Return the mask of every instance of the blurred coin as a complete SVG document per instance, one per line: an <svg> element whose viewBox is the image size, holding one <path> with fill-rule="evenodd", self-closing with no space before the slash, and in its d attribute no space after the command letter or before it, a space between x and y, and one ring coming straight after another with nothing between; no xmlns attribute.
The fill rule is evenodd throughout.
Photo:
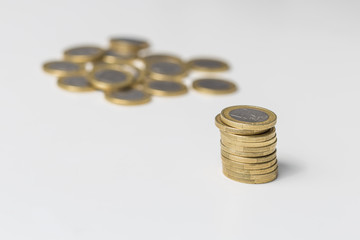
<svg viewBox="0 0 360 240"><path fill-rule="evenodd" d="M185 85L181 83L177 82L169 81L151 81L145 83L145 90L150 94L160 96L174 96L181 95L187 93L187 89Z"/></svg>
<svg viewBox="0 0 360 240"><path fill-rule="evenodd" d="M173 62L181 64L184 64L180 57L174 55L168 54L151 54L144 57L143 58L143 59L147 65L148 64L152 62L162 61L169 62Z"/></svg>
<svg viewBox="0 0 360 240"><path fill-rule="evenodd" d="M198 58L196 59L190 60L188 63L189 68L192 70L202 71L211 72L217 72L226 71L229 69L229 65L227 63L220 60L213 59L207 58Z"/></svg>
<svg viewBox="0 0 360 240"><path fill-rule="evenodd" d="M105 98L109 101L116 104L125 105L138 105L147 103L151 100L151 96L147 93L141 90L133 88L127 88L125 89L115 90L109 91L105 93Z"/></svg>
<svg viewBox="0 0 360 240"><path fill-rule="evenodd" d="M120 69L115 66L108 65L110 66L99 67L94 69L90 76L90 80L92 85L96 88L102 90L110 90L124 88L130 86L133 82L133 76L127 71Z"/></svg>
<svg viewBox="0 0 360 240"><path fill-rule="evenodd" d="M95 90L91 84L88 77L85 75L76 75L72 76L62 77L58 79L57 84L59 87L65 90L75 92L84 92L93 91Z"/></svg>
<svg viewBox="0 0 360 240"><path fill-rule="evenodd" d="M64 55L64 59L70 61L80 63L84 63L94 61L102 56L104 52L101 48L93 46L78 46L80 47L76 47L65 50Z"/></svg>
<svg viewBox="0 0 360 240"><path fill-rule="evenodd" d="M226 94L235 92L237 88L235 84L229 81L220 79L210 78L201 78L203 79L198 79L194 81L192 85L194 89L198 91L199 92L209 94Z"/></svg>
<svg viewBox="0 0 360 240"><path fill-rule="evenodd" d="M221 150L221 155L227 159L228 159L235 162L244 163L254 164L268 162L276 158L276 148L275 151L266 155L257 157L251 156L253 157L248 157L240 156L233 154L227 152L222 149Z"/></svg>
<svg viewBox="0 0 360 240"><path fill-rule="evenodd" d="M215 124L220 130L220 131L229 133L234 134L242 135L246 136L251 135L260 134L266 131L267 130L262 130L258 131L254 130L249 130L239 129L229 126L222 122L220 114L218 114L215 118Z"/></svg>
<svg viewBox="0 0 360 240"><path fill-rule="evenodd" d="M85 71L84 65L79 64L67 61L52 61L45 63L43 66L44 71L55 76L59 77L68 76L72 75L79 74Z"/></svg>
<svg viewBox="0 0 360 240"><path fill-rule="evenodd" d="M110 39L110 48L115 50L120 53L136 53L136 54L141 50L149 47L149 43L146 41L141 39L122 37L115 37Z"/></svg>
<svg viewBox="0 0 360 240"><path fill-rule="evenodd" d="M176 79L174 78L180 79L184 78L187 74L186 70L185 65L172 61L164 61L161 60L157 61L153 61L148 63L147 68L147 72L148 76L152 79L161 80L169 80Z"/></svg>
<svg viewBox="0 0 360 240"><path fill-rule="evenodd" d="M132 54L121 54L116 52L116 51L109 49L110 50L106 50L102 58L102 61L106 63L112 64L117 63L127 63L131 64L133 61L137 59L137 56Z"/></svg>
<svg viewBox="0 0 360 240"><path fill-rule="evenodd" d="M247 130L264 131L269 129L275 125L277 117L273 112L267 109L259 107L242 105L240 106L234 106L226 108L221 112L220 116L223 123L235 128L240 129Z"/></svg>

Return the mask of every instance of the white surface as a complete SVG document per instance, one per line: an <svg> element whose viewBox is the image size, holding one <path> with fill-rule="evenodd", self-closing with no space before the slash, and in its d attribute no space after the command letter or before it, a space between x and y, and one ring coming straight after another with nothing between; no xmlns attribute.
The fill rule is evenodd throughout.
<svg viewBox="0 0 360 240"><path fill-rule="evenodd" d="M360 50L359 1L166 1L2 1L0 11L1 42L0 47L1 84L0 91L0 240L47 239L86 240L109 239L359 239L358 222L360 212L359 105ZM106 102L100 93L80 94L69 93L57 88L54 78L41 71L43 61L59 58L64 48L81 43L93 43L105 46L110 35L132 35L143 36L151 40L154 50L174 52L187 59L193 56L206 55L222 57L231 63L232 71L226 76L236 81L241 89L237 94L221 97L204 96L194 92L179 98L154 98L153 103L139 107L121 107ZM270 184L256 185L241 184L227 179L221 173L219 134L213 119L225 106L247 104L263 106L277 112L279 178Z"/></svg>

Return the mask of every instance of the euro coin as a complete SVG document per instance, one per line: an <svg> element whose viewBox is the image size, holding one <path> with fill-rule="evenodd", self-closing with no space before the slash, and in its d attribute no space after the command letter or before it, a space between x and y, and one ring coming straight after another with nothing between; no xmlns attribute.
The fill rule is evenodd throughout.
<svg viewBox="0 0 360 240"><path fill-rule="evenodd" d="M187 93L187 89L185 85L181 83L172 81L151 81L145 83L145 90L150 94L158 96L173 96L182 95L186 93Z"/></svg>
<svg viewBox="0 0 360 240"><path fill-rule="evenodd" d="M133 88L129 88L125 89L114 90L106 92L105 93L105 98L109 101L116 104L123 105L137 105L144 104L150 102L151 98L151 96L147 93L141 90Z"/></svg>
<svg viewBox="0 0 360 240"><path fill-rule="evenodd" d="M269 167L261 169L245 170L240 168L236 168L232 166L226 165L224 162L222 167L229 171L235 173L247 175L257 175L270 173L274 171L278 166L276 163L272 165Z"/></svg>
<svg viewBox="0 0 360 240"><path fill-rule="evenodd" d="M221 155L227 159L228 159L232 161L242 163L255 164L268 162L276 158L276 150L273 152L263 156L255 157L248 157L240 156L233 154L227 152L222 149L221 150Z"/></svg>
<svg viewBox="0 0 360 240"><path fill-rule="evenodd" d="M265 131L273 127L276 123L277 116L271 111L267 109L259 107L242 105L243 106L234 106L226 108L221 112L220 116L223 123L235 128L246 130L252 130Z"/></svg>
<svg viewBox="0 0 360 240"><path fill-rule="evenodd" d="M140 39L124 37L114 37L110 39L110 48L115 50L120 53L136 53L141 50L149 47L149 43L147 41Z"/></svg>
<svg viewBox="0 0 360 240"><path fill-rule="evenodd" d="M84 63L94 61L98 59L102 56L104 52L101 48L93 46L78 46L80 47L76 47L65 50L64 55L64 59L70 61L78 63Z"/></svg>
<svg viewBox="0 0 360 240"><path fill-rule="evenodd" d="M272 181L276 179L278 175L278 171L277 169L273 172L268 174L265 176L261 178L257 178L253 179L245 178L237 176L235 176L224 169L223 170L223 174L228 178L238 182L253 184L258 184L267 183Z"/></svg>
<svg viewBox="0 0 360 240"><path fill-rule="evenodd" d="M110 90L124 88L130 86L133 82L133 76L127 71L118 68L118 67L109 65L111 66L109 66L99 67L94 69L90 76L90 80L92 85L96 88L100 90L105 90L103 91Z"/></svg>
<svg viewBox="0 0 360 240"><path fill-rule="evenodd" d="M249 135L248 136L232 134L227 132L221 131L221 137L226 139L230 141L237 142L255 143L268 141L276 136L276 130L274 127L261 134Z"/></svg>
<svg viewBox="0 0 360 240"><path fill-rule="evenodd" d="M177 55L165 54L149 54L151 55L144 56L143 59L146 65L150 64L152 62L163 61L168 62L175 62L181 64L183 64L183 62L180 57L176 56Z"/></svg>
<svg viewBox="0 0 360 240"><path fill-rule="evenodd" d="M263 152L271 150L276 148L276 143L277 143L276 139L271 143L269 145L253 147L245 146L240 143L236 144L235 144L231 142L225 142L224 139L221 139L221 143L225 146L229 148L231 148L235 151L239 151L248 153L249 152Z"/></svg>
<svg viewBox="0 0 360 240"><path fill-rule="evenodd" d="M261 152L245 152L241 150L239 150L226 146L225 145L221 143L221 148L222 150L231 154L243 157L259 157L268 155L274 152L276 148L276 146L272 147L274 148L270 148L267 150L265 150Z"/></svg>
<svg viewBox="0 0 360 240"><path fill-rule="evenodd" d="M267 130L262 130L258 131L254 130L249 130L239 129L229 126L222 122L220 113L215 118L215 124L220 130L220 131L229 133L234 134L243 135L247 135L245 136L251 135L260 134L266 131Z"/></svg>
<svg viewBox="0 0 360 240"><path fill-rule="evenodd" d="M244 142L234 141L231 139L229 139L222 135L221 140L225 145L233 146L248 147L263 147L268 146L276 142L277 140L276 136L269 140L261 142Z"/></svg>
<svg viewBox="0 0 360 240"><path fill-rule="evenodd" d="M48 73L58 77L61 77L75 75L85 72L85 69L83 65L67 61L49 61L51 62L46 62L43 66L43 70Z"/></svg>
<svg viewBox="0 0 360 240"><path fill-rule="evenodd" d="M184 78L187 74L187 71L185 65L179 63L174 61L153 61L147 64L147 74L151 79L162 80L170 80L175 78L180 79Z"/></svg>
<svg viewBox="0 0 360 240"><path fill-rule="evenodd" d="M57 84L59 87L65 90L75 92L86 92L93 91L95 90L91 84L88 77L84 75L76 75L72 76L62 77L58 79Z"/></svg>
<svg viewBox="0 0 360 240"><path fill-rule="evenodd" d="M106 50L102 58L102 61L106 63L112 64L121 63L127 63L131 64L133 61L137 59L137 56L133 54L122 54L116 52L116 51L109 49L111 50Z"/></svg>
<svg viewBox="0 0 360 240"><path fill-rule="evenodd" d="M222 160L222 163L228 167L229 168L233 168L245 170L256 170L268 168L272 166L277 163L276 155L271 161L260 163L242 163L234 161L233 161L223 156L221 156Z"/></svg>
<svg viewBox="0 0 360 240"><path fill-rule="evenodd" d="M264 178L268 178L269 177L273 174L277 174L277 169L278 171L277 165L276 168L271 172L264 174L255 174L243 173L235 172L229 169L225 168L223 168L223 171L225 171L229 174L236 177L246 178L247 179L252 180Z"/></svg>
<svg viewBox="0 0 360 240"><path fill-rule="evenodd" d="M220 72L229 70L229 65L225 62L220 60L207 58L199 58L191 60L188 63L189 68L192 70L210 72Z"/></svg>
<svg viewBox="0 0 360 240"><path fill-rule="evenodd" d="M235 84L229 81L220 79L208 78L201 78L203 79L198 79L194 81L192 85L195 90L202 93L209 94L227 94L235 92L237 88Z"/></svg>
<svg viewBox="0 0 360 240"><path fill-rule="evenodd" d="M131 84L139 84L143 82L144 80L144 71L143 71L137 67L134 66L130 64L122 63L117 63L111 64L103 62L98 62L94 64L94 70L101 68L106 68L108 67L113 68L117 70L128 72L133 76L133 83Z"/></svg>

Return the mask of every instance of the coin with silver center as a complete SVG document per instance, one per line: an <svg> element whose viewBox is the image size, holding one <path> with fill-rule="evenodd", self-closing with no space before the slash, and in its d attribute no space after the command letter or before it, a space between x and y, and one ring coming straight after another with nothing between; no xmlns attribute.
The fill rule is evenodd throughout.
<svg viewBox="0 0 360 240"><path fill-rule="evenodd" d="M229 65L227 63L220 60L213 59L207 58L197 58L199 59L194 59L188 62L189 68L192 70L202 71L211 72L218 72L225 71L229 69Z"/></svg>
<svg viewBox="0 0 360 240"><path fill-rule="evenodd" d="M101 67L97 68L92 72L90 80L93 86L98 89L103 90L109 90L123 88L130 86L133 80L133 77L129 72L120 70L114 67L108 66L104 66L106 67Z"/></svg>
<svg viewBox="0 0 360 240"><path fill-rule="evenodd" d="M73 75L75 76L71 76L59 78L57 83L59 87L68 91L77 92L84 92L93 91L95 90L91 84L89 80L89 78L84 75Z"/></svg>
<svg viewBox="0 0 360 240"><path fill-rule="evenodd" d="M121 54L115 51L110 49L111 50L106 50L102 59L103 62L111 64L116 63L130 63L136 59L137 57L136 55L130 54Z"/></svg>
<svg viewBox="0 0 360 240"><path fill-rule="evenodd" d="M81 73L85 70L83 65L67 61L52 61L44 64L43 67L44 71L50 74L54 75L58 77L68 76Z"/></svg>
<svg viewBox="0 0 360 240"><path fill-rule="evenodd" d="M105 95L106 99L111 102L116 104L125 105L138 105L147 103L151 100L151 96L147 93L141 90L133 88L127 88L125 89L115 90L106 92Z"/></svg>
<svg viewBox="0 0 360 240"><path fill-rule="evenodd" d="M220 79L210 78L201 78L203 79L198 79L193 82L193 88L199 92L209 94L224 94L231 93L235 91L236 91L236 85L233 83L229 81Z"/></svg>
<svg viewBox="0 0 360 240"><path fill-rule="evenodd" d="M162 61L154 61L148 64L147 70L148 74L148 75L151 79L162 80L170 80L176 78L182 78L186 76L186 68L181 64L177 62L173 61L164 61L160 60Z"/></svg>
<svg viewBox="0 0 360 240"><path fill-rule="evenodd" d="M145 83L145 90L149 93L153 95L162 96L173 96L185 94L187 91L187 89L185 85L181 83L172 81L150 81Z"/></svg>
<svg viewBox="0 0 360 240"><path fill-rule="evenodd" d="M64 52L64 59L66 60L75 62L80 63L84 63L96 60L102 56L104 52L101 48L93 46L79 46L81 47L76 47L68 49Z"/></svg>

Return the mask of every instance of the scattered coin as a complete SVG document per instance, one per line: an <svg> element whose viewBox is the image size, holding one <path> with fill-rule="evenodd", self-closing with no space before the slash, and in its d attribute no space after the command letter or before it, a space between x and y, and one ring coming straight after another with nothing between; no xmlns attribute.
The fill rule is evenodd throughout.
<svg viewBox="0 0 360 240"><path fill-rule="evenodd" d="M159 80L183 79L187 74L186 70L185 65L179 63L174 61L169 61L159 60L157 61L153 61L148 63L147 68L147 73L149 77L149 78Z"/></svg>
<svg viewBox="0 0 360 240"><path fill-rule="evenodd" d="M137 59L137 56L132 54L121 54L113 50L109 49L110 50L106 50L103 56L102 60L104 63L113 64L119 63L124 64L122 63L132 64L132 60L133 61Z"/></svg>
<svg viewBox="0 0 360 240"><path fill-rule="evenodd" d="M44 71L55 76L60 77L74 75L79 74L85 71L85 69L83 65L67 61L52 61L45 63L43 66Z"/></svg>
<svg viewBox="0 0 360 240"><path fill-rule="evenodd" d="M149 43L147 41L139 39L134 38L120 37L115 37L110 39L110 48L120 53L129 53L136 54L141 50L149 47Z"/></svg>
<svg viewBox="0 0 360 240"><path fill-rule="evenodd" d="M123 105L137 105L144 104L150 102L151 98L151 96L147 93L141 90L132 88L128 88L126 89L121 89L105 92L105 96L107 100L113 103Z"/></svg>
<svg viewBox="0 0 360 240"><path fill-rule="evenodd" d="M63 89L68 91L77 92L86 92L93 91L95 90L91 84L89 78L85 75L81 74L83 75L78 75L63 77L59 78L57 82L58 86Z"/></svg>
<svg viewBox="0 0 360 240"><path fill-rule="evenodd" d="M110 66L99 67L94 69L94 70L91 74L90 80L93 86L98 89L106 91L109 90L118 89L127 87L131 85L133 81L133 78L129 72L123 70L118 68L119 67L108 65Z"/></svg>
<svg viewBox="0 0 360 240"><path fill-rule="evenodd" d="M235 84L229 81L224 80L220 79L208 78L204 78L202 79L198 79L193 82L193 88L199 92L209 94L226 94L235 92L237 88Z"/></svg>
<svg viewBox="0 0 360 240"><path fill-rule="evenodd" d="M65 50L64 55L64 59L70 61L78 63L84 63L94 61L101 57L102 56L104 52L101 48L93 46L79 46L81 47L76 47Z"/></svg>
<svg viewBox="0 0 360 240"><path fill-rule="evenodd" d="M196 59L190 60L188 63L189 68L192 70L210 72L220 72L229 70L229 65L226 63L220 60L213 59L207 58L198 58Z"/></svg>
<svg viewBox="0 0 360 240"><path fill-rule="evenodd" d="M172 81L150 81L145 83L145 90L150 94L158 96L176 96L185 94L187 91L187 89L185 85L181 83Z"/></svg>

